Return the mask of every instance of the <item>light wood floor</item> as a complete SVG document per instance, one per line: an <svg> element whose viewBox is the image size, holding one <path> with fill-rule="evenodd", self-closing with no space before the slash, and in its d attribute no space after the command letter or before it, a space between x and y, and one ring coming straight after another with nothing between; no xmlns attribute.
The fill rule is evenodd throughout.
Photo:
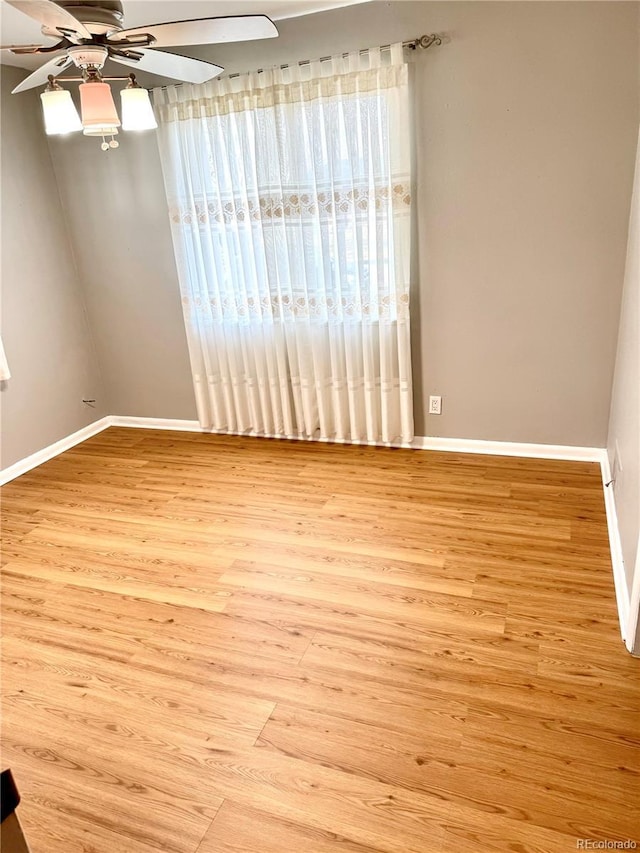
<svg viewBox="0 0 640 853"><path fill-rule="evenodd" d="M640 663L624 651L617 624L599 469L596 465L287 442L112 428L6 486L3 490L4 765L11 765L24 798L18 812L35 853L456 853L573 851L579 838L640 841Z"/></svg>

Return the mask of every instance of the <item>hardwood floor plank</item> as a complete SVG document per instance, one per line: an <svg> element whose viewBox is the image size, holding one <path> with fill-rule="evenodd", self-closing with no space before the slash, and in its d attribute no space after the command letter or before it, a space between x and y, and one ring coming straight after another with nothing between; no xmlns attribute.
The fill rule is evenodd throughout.
<svg viewBox="0 0 640 853"><path fill-rule="evenodd" d="M498 531L502 534L511 534L519 539L530 537L538 539L567 540L571 538L571 522L563 519L541 517L536 513L514 511L509 503L506 509L504 499L498 508L492 512L473 504L467 507L460 497L456 507L443 508L431 505L427 512L416 513L415 503L406 501L360 496L357 502L346 496L333 496L323 507L323 515L337 514L347 518L357 517L362 520L373 520L406 530L418 525L422 531L434 526L458 531L462 524L467 531L490 532L494 537Z"/></svg>
<svg viewBox="0 0 640 853"><path fill-rule="evenodd" d="M73 587L5 571L3 578L4 621L15 624L14 636L21 636L25 628L25 616L34 625L40 625L39 636L48 629L62 631L70 638L78 638L79 649L87 650L94 641L113 638L119 650L129 649L131 654L148 649L157 649L158 641L170 644L176 656L194 649L212 654L219 648L245 655L259 655L271 659L282 659L294 663L300 659L315 632L315 628L304 628L292 621L267 615L263 618L229 614L120 595L93 588Z"/></svg>
<svg viewBox="0 0 640 853"><path fill-rule="evenodd" d="M192 585L186 586L172 582L168 576L165 582L154 582L147 578L128 577L121 572L98 568L87 561L81 565L47 566L36 566L32 563L13 560L4 567L13 574L21 574L27 577L36 577L62 584L89 588L154 601L215 611L220 611L225 608L229 593L216 585L216 574L206 582L201 579L193 578Z"/></svg>
<svg viewBox="0 0 640 853"><path fill-rule="evenodd" d="M571 841L571 837L532 823L528 824L504 816L499 805L487 813L459 803L454 807L440 796L418 793L316 764L256 748L251 753L218 755L210 760L211 772L224 783L227 799L267 812L279 819L308 825L324 832L328 829L359 844L372 846L388 853L420 853L470 832L479 834L484 840L484 849L504 849L505 840L514 849L530 851L559 851Z"/></svg>
<svg viewBox="0 0 640 853"><path fill-rule="evenodd" d="M350 719L365 721L411 733L423 726L451 733L460 725L460 720L466 710L466 705L457 697L435 690L429 693L407 689L391 683L385 685L359 673L349 673L317 667L280 665L276 668L258 659L240 664L217 660L210 657L203 659L191 658L181 662L182 677L186 683L209 684L216 690L235 692L241 702L247 697L276 703L282 701L304 708L325 708L330 713ZM166 653L135 655L131 663L166 678L176 665Z"/></svg>
<svg viewBox="0 0 640 853"><path fill-rule="evenodd" d="M24 689L39 695L43 683L48 684L48 697L73 713L103 709L103 717L110 725L119 720L143 719L198 733L214 749L219 741L226 748L230 742L235 746L252 745L275 706L275 702L264 697L240 696L234 691L206 681L200 683L174 676L175 664L165 673L139 671L131 660L126 668L113 661L100 659L65 648L61 650L46 643L23 638L18 641L6 640L3 692L8 698Z"/></svg>
<svg viewBox="0 0 640 853"><path fill-rule="evenodd" d="M235 803L227 799L221 807L198 849L198 853L290 853L307 851L315 853L380 853L380 849L358 843L331 830L323 830L287 819L275 818L272 814Z"/></svg>
<svg viewBox="0 0 640 853"><path fill-rule="evenodd" d="M534 823L565 834L585 834L594 816L594 803L589 795L580 796L567 781L562 784L534 776L510 778L503 774L489 775L484 768L476 768L460 743L440 741L426 729L421 736L409 737L371 726L347 722L339 718L278 705L256 743L278 753L417 792L422 791L452 804L458 803L481 812L497 813L514 820ZM597 811L599 823L613 838L626 828L629 833L640 815L639 809L620 809L608 799Z"/></svg>
<svg viewBox="0 0 640 853"><path fill-rule="evenodd" d="M67 811L110 831L160 849L180 853L194 850L214 816L223 798L201 788L200 796L194 796L192 787L182 787L179 776L169 778L147 771L124 753L107 753L94 747L91 751L73 745L73 736L65 737L58 733L55 748L46 747L46 730L35 729L35 745L26 745L14 720L7 723L17 735L5 739L3 749L4 760L13 767L20 767L21 798L38 801L44 798L63 816Z"/></svg>
<svg viewBox="0 0 640 853"><path fill-rule="evenodd" d="M57 795L46 786L39 790L34 786L28 801L23 797L19 809L20 819L31 849L36 853L96 853L96 851L109 851L109 853L155 853L167 849L141 841L134 837L101 825L100 819L96 820L80 807L76 809L66 797Z"/></svg>
<svg viewBox="0 0 640 853"><path fill-rule="evenodd" d="M457 621L468 623L472 622L478 632L503 633L506 607L491 600L470 602L468 596L438 594L380 581L373 584L304 570L296 572L283 568L237 560L220 575L220 584L224 588L262 591L338 604L345 601L361 613L388 618L431 622L434 627L444 624L454 630Z"/></svg>

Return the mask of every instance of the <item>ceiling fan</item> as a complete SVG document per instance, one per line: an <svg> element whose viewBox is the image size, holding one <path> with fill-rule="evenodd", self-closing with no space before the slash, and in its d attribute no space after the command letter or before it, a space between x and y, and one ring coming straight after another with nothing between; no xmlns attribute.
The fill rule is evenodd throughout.
<svg viewBox="0 0 640 853"><path fill-rule="evenodd" d="M57 43L49 45L4 45L0 48L18 54L41 54L53 57L13 89L14 94L46 84L74 64L83 75L99 73L107 59L141 70L190 83L203 83L220 74L224 69L216 64L156 49L165 47L213 44L276 37L278 32L273 22L265 15L248 15L206 18L149 25L127 29L123 27L123 9L120 0L12 0L3 1L40 23L43 35L59 39Z"/></svg>

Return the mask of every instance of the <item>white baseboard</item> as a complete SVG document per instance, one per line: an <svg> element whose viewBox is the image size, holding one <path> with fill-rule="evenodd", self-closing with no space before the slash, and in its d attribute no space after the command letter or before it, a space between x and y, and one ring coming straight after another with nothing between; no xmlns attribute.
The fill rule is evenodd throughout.
<svg viewBox="0 0 640 853"><path fill-rule="evenodd" d="M544 444L462 439L425 436L416 436L411 446L418 449L452 452L548 459L552 460L597 462L601 462L602 455L605 451L602 448Z"/></svg>
<svg viewBox="0 0 640 853"><path fill-rule="evenodd" d="M32 454L0 471L0 485L3 485L80 443L110 426L112 420L108 417L104 417L44 448Z"/></svg>
<svg viewBox="0 0 640 853"><path fill-rule="evenodd" d="M477 440L423 436L416 436L410 445L380 445L390 447L409 447L414 449L572 461L597 462L601 467L615 589L621 634L628 647L633 638L627 638L627 627L629 620L630 603L625 574L614 497L612 487L605 484L611 480L608 454L604 448ZM203 429L196 420L188 420L117 416L107 416L61 440L0 471L0 485L4 484L105 429L110 426L132 428L230 434L226 431ZM290 439L300 439L300 435L285 436ZM376 442L361 442L375 447ZM282 438L282 436L263 436L271 438Z"/></svg>
<svg viewBox="0 0 640 853"><path fill-rule="evenodd" d="M197 420L164 419L160 418L125 416L112 415L109 419L111 426L148 429L177 431L200 432L211 432L202 428Z"/></svg>
<svg viewBox="0 0 640 853"><path fill-rule="evenodd" d="M600 460L611 556L614 583L621 635L629 650L634 637L628 637L628 631L630 607L630 598L627 584L613 488L609 458L605 449Z"/></svg>

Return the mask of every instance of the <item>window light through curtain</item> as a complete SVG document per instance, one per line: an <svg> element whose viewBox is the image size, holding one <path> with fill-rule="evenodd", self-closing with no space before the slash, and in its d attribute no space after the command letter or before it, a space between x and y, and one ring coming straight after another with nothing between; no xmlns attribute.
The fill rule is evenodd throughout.
<svg viewBox="0 0 640 853"><path fill-rule="evenodd" d="M410 171L407 70L401 44L387 50L376 49L290 67L218 80L199 86L173 86L153 92L159 119L159 140L200 424L205 428L267 435L359 441L408 443L413 437L409 320L410 223Z"/></svg>

